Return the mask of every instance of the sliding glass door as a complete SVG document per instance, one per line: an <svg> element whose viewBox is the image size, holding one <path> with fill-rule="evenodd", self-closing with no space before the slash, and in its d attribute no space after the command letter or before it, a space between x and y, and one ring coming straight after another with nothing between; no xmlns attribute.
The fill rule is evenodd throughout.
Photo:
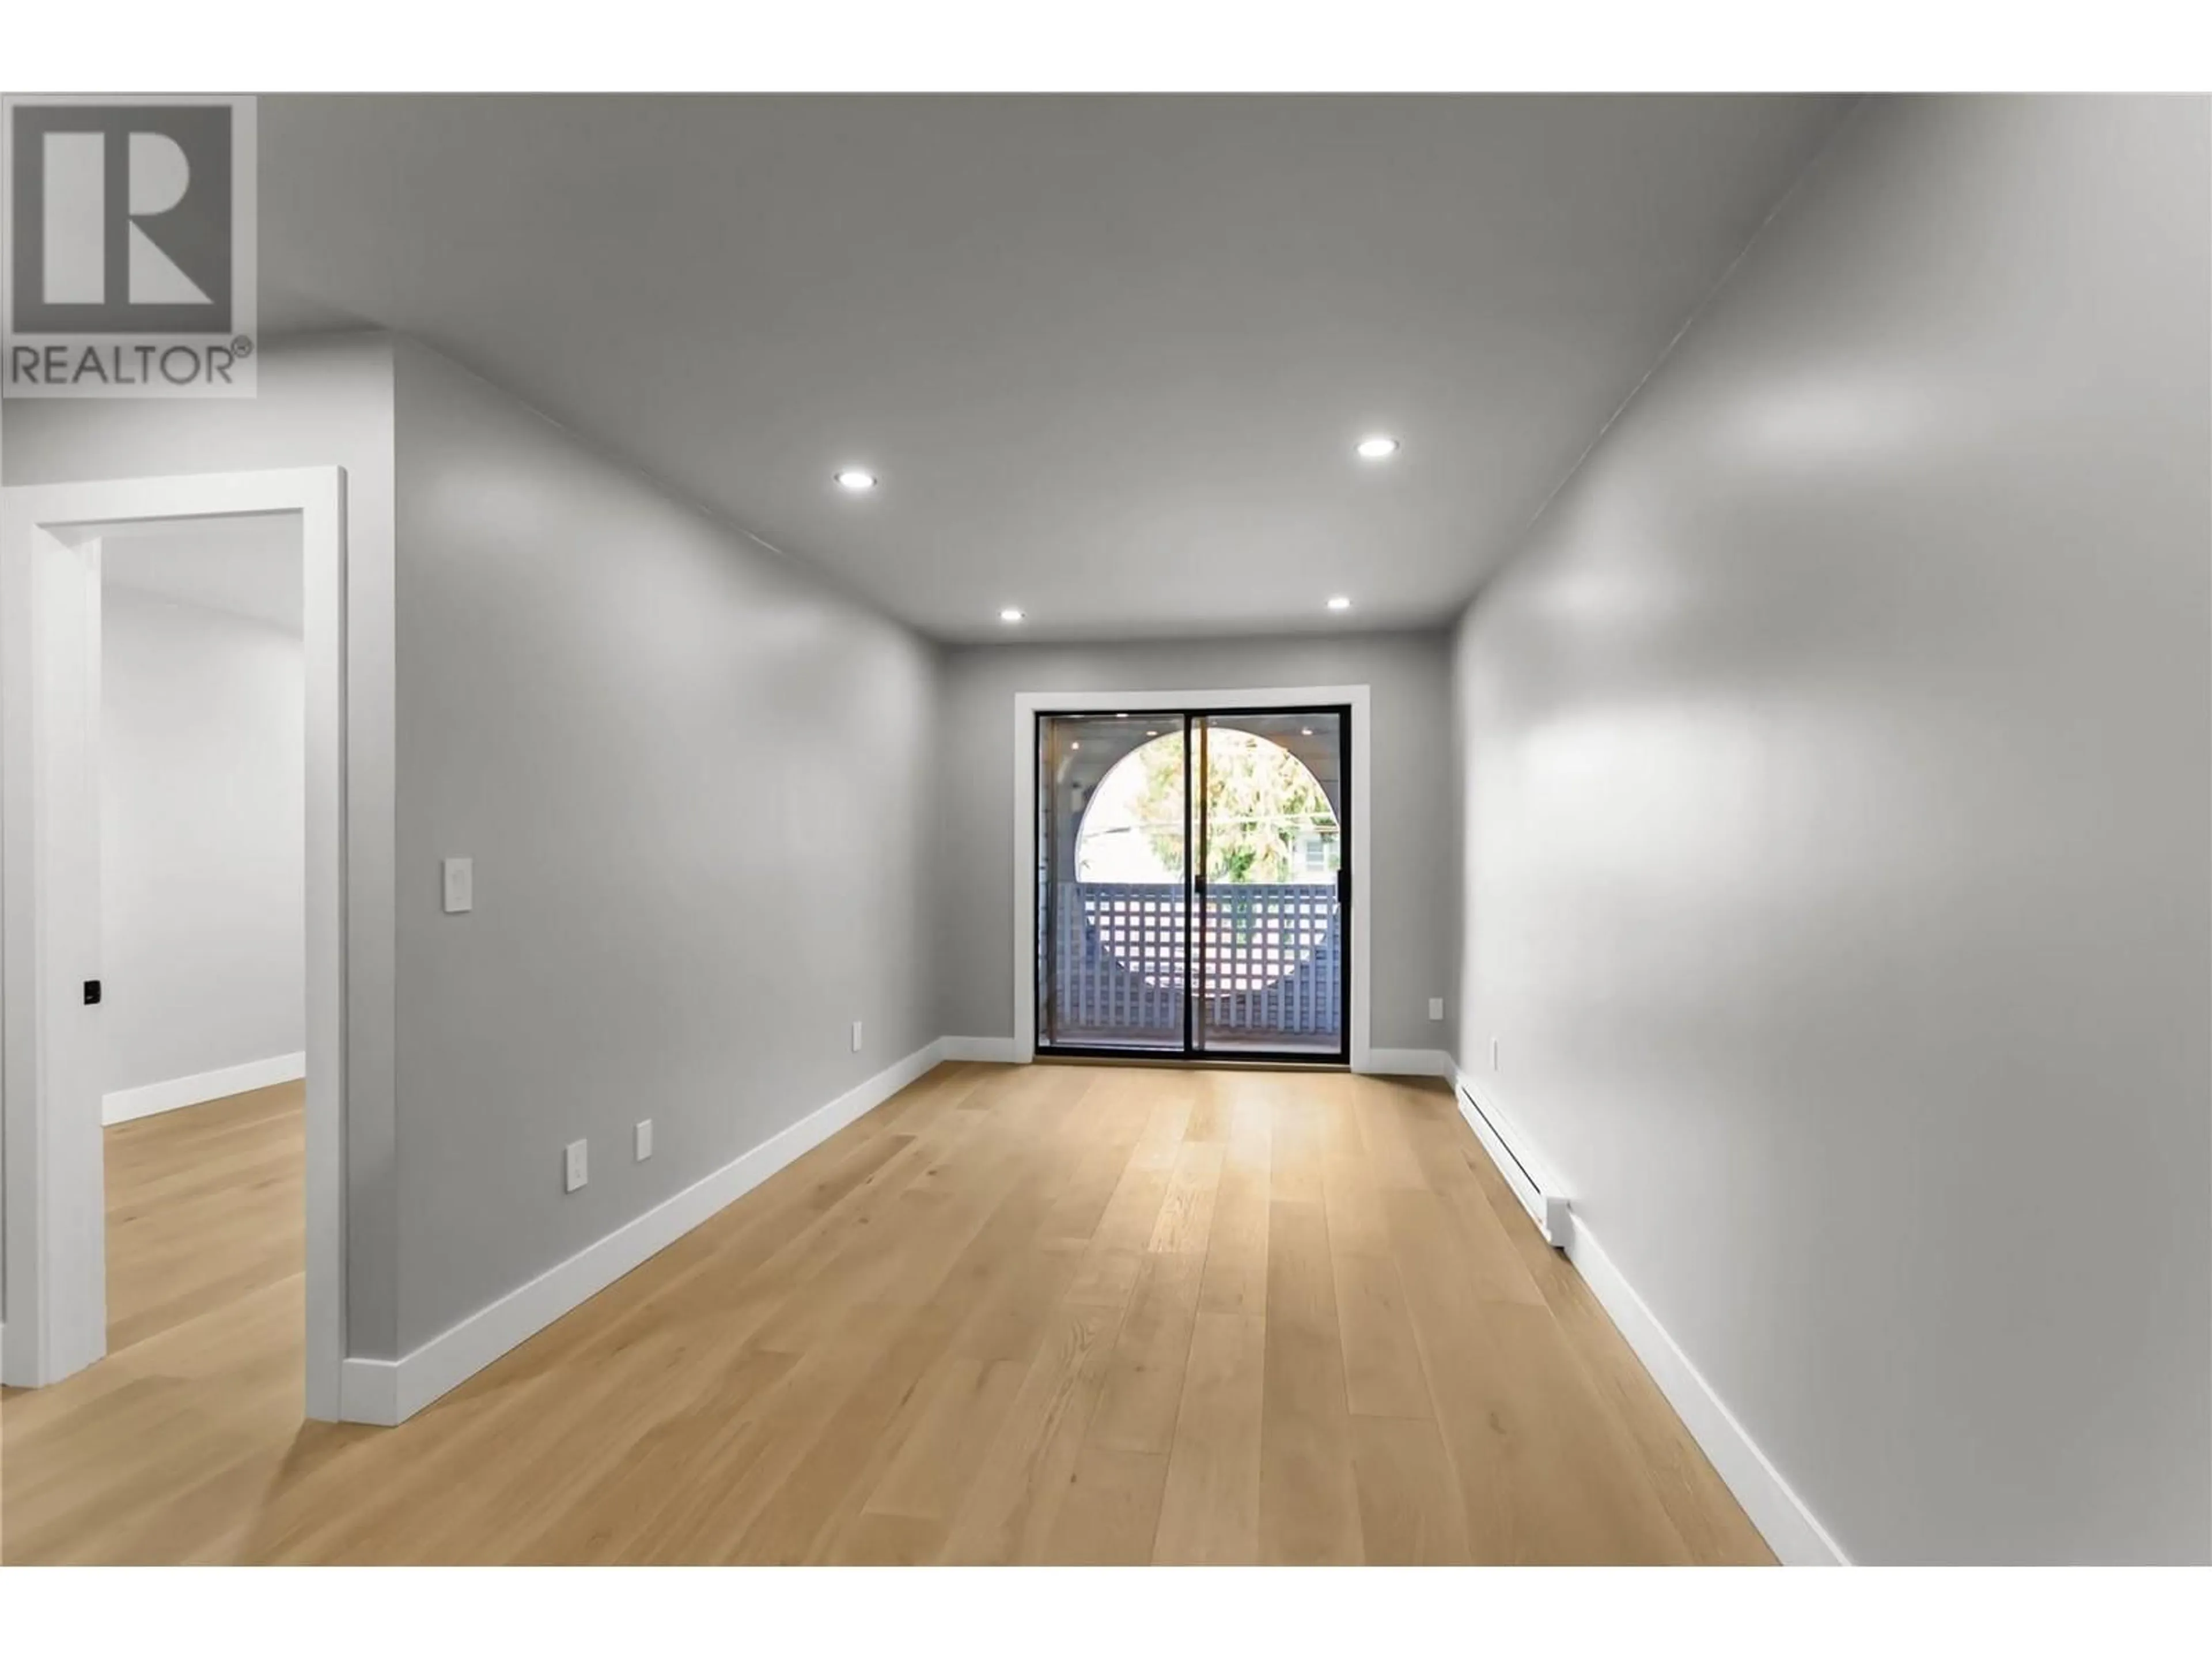
<svg viewBox="0 0 2212 1659"><path fill-rule="evenodd" d="M1188 986L1190 939L1188 908L1189 761L1188 723L1182 714L1131 714L1042 715L1038 723L1038 1048L1183 1053L1189 1034Z"/></svg>
<svg viewBox="0 0 2212 1659"><path fill-rule="evenodd" d="M1036 1026L1038 1052L1343 1061L1348 1058L1348 710L1310 709L1132 711L1041 714L1037 720Z"/></svg>
<svg viewBox="0 0 2212 1659"><path fill-rule="evenodd" d="M1291 1053L1341 1059L1346 1043L1344 824L1334 803L1342 799L1342 717L1331 711L1202 715L1194 722L1202 782L1199 830L1197 1046L1210 1053Z"/></svg>

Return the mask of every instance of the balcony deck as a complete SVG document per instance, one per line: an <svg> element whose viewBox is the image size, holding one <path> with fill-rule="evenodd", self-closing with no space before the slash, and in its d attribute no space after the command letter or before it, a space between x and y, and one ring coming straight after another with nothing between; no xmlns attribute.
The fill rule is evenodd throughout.
<svg viewBox="0 0 2212 1659"><path fill-rule="evenodd" d="M1334 881L1323 884L1209 885L1202 899L1199 946L1200 1026L1202 1046L1218 1051L1340 1053L1343 1042L1342 910ZM1179 1044L1189 963L1184 890L1181 884L1066 883L1054 894L1042 1047L1152 1048Z"/></svg>

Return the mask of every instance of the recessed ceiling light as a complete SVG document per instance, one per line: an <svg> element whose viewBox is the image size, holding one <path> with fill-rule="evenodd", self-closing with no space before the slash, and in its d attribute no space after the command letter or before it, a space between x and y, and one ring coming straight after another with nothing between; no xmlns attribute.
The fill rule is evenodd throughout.
<svg viewBox="0 0 2212 1659"><path fill-rule="evenodd" d="M1018 623L1024 620L1024 613L1021 609L1015 607L1002 608L999 614L999 619L1005 623Z"/></svg>
<svg viewBox="0 0 2212 1659"><path fill-rule="evenodd" d="M1310 727L1303 727L1301 730L1301 736L1310 737L1314 735L1313 729Z"/></svg>
<svg viewBox="0 0 2212 1659"><path fill-rule="evenodd" d="M1333 611L1346 611L1351 608L1352 602L1347 596L1340 595L1330 597L1326 602L1328 609Z"/></svg>
<svg viewBox="0 0 2212 1659"><path fill-rule="evenodd" d="M1071 750L1079 750L1080 745L1079 741L1073 741L1070 744Z"/></svg>
<svg viewBox="0 0 2212 1659"><path fill-rule="evenodd" d="M1126 713L1117 713L1115 717L1118 720L1126 720L1130 716Z"/></svg>
<svg viewBox="0 0 2212 1659"><path fill-rule="evenodd" d="M856 467L846 467L837 471L835 476L836 482L843 489L856 493L874 489L878 483L877 476L866 469Z"/></svg>
<svg viewBox="0 0 2212 1659"><path fill-rule="evenodd" d="M1157 730L1147 730L1146 735L1149 738L1156 738L1158 734Z"/></svg>
<svg viewBox="0 0 2212 1659"><path fill-rule="evenodd" d="M1376 434L1363 438L1356 444L1356 453L1360 458L1371 460L1389 458L1400 449L1400 440L1388 434Z"/></svg>

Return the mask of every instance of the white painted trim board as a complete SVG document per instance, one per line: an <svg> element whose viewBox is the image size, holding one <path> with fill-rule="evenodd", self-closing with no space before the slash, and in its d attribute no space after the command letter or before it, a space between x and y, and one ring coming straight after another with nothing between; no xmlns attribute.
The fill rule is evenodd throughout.
<svg viewBox="0 0 2212 1659"><path fill-rule="evenodd" d="M1019 1063L1027 1057L1018 1048L1014 1038L946 1036L939 1040L941 1059L948 1060L1010 1064Z"/></svg>
<svg viewBox="0 0 2212 1659"><path fill-rule="evenodd" d="M1438 1049L1401 1048L1370 1048L1366 1066L1354 1068L1375 1074L1452 1079L1456 1069L1450 1053Z"/></svg>
<svg viewBox="0 0 2212 1659"><path fill-rule="evenodd" d="M1784 1565L1849 1565L1849 1559L1600 1245L1586 1222L1577 1218L1566 1255L1775 1554Z"/></svg>
<svg viewBox="0 0 2212 1659"><path fill-rule="evenodd" d="M307 1059L304 1050L109 1092L102 1095L102 1124L113 1125L306 1077Z"/></svg>
<svg viewBox="0 0 2212 1659"><path fill-rule="evenodd" d="M1844 1565L1850 1559L1805 1504L1603 1248L1581 1213L1571 1212L1562 1226L1564 1251L1779 1561L1787 1565ZM1455 1102L1503 1177L1527 1207L1534 1189L1522 1164L1543 1184L1544 1196L1565 1198L1551 1167L1496 1099L1494 1091L1454 1067ZM1468 1108L1468 1095L1480 1102L1480 1111Z"/></svg>
<svg viewBox="0 0 2212 1659"><path fill-rule="evenodd" d="M398 1360L348 1358L343 1364L339 1410L344 1419L391 1426L408 1418L578 1306L848 1125L928 1073L944 1058L942 1039L925 1046L569 1257L464 1319Z"/></svg>

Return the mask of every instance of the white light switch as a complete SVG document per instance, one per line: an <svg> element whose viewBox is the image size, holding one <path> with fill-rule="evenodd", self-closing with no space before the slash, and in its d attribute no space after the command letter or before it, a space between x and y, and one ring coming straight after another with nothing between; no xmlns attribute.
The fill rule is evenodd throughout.
<svg viewBox="0 0 2212 1659"><path fill-rule="evenodd" d="M572 1193L585 1186L587 1181L587 1140L580 1139L568 1144L566 1149L565 1176L565 1191Z"/></svg>
<svg viewBox="0 0 2212 1659"><path fill-rule="evenodd" d="M1441 998L1430 998L1428 1004L1428 1017L1431 1021L1441 1021L1444 1017L1444 1000Z"/></svg>
<svg viewBox="0 0 2212 1659"><path fill-rule="evenodd" d="M649 1120L637 1121L635 1127L635 1161L644 1161L651 1157L653 1149L653 1121Z"/></svg>
<svg viewBox="0 0 2212 1659"><path fill-rule="evenodd" d="M444 859L442 865L443 910L447 914L465 913L472 909L472 859L465 857Z"/></svg>
<svg viewBox="0 0 2212 1659"><path fill-rule="evenodd" d="M853 1052L857 1053L861 1051L863 1045L863 1023L859 1020L854 1020L851 1026L851 1047Z"/></svg>

